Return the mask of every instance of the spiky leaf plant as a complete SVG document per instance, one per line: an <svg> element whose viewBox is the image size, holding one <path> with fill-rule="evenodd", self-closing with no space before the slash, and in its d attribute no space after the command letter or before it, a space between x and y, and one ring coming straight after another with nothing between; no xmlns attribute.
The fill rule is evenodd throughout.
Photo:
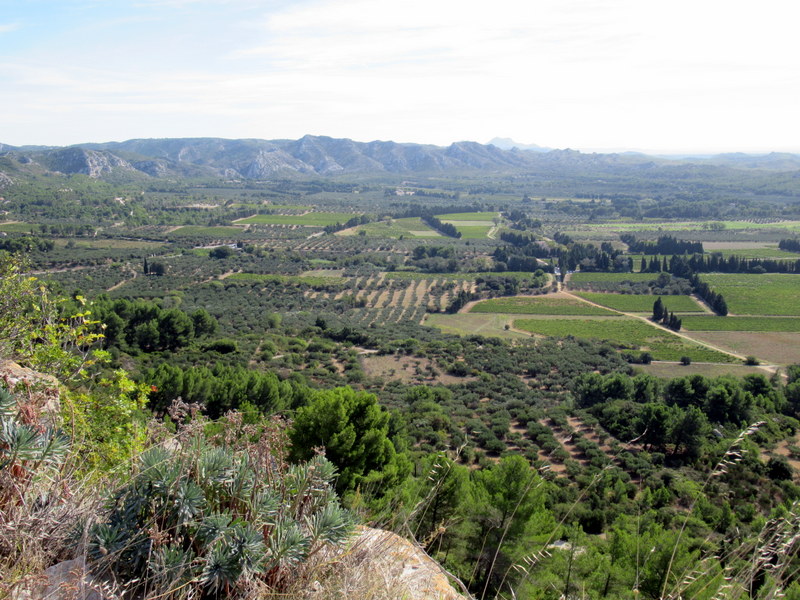
<svg viewBox="0 0 800 600"><path fill-rule="evenodd" d="M302 577L302 563L326 545L342 543L352 530L352 518L340 505L332 487L336 469L325 459L317 455L305 464L288 466L277 444L266 451L263 443L249 441L216 445L197 434L174 448L155 447L142 454L132 479L116 496L107 519L91 530L90 554L99 570L110 571L119 582L131 582L145 594L162 598L227 596L245 594L248 582L256 581L278 592Z"/></svg>
<svg viewBox="0 0 800 600"><path fill-rule="evenodd" d="M34 477L44 474L49 467L56 467L64 461L70 446L68 437L61 432L50 428L43 429L34 423L27 423L18 404L17 396L0 387L0 474L5 482L5 492L0 495L0 509L3 501L20 501L20 496L30 485Z"/></svg>
<svg viewBox="0 0 800 600"><path fill-rule="evenodd" d="M96 511L96 504L88 489L76 478L69 458L70 440L63 432L41 426L29 395L0 389L0 597L12 586L33 572L40 571L74 551L75 543L72 535L74 525Z"/></svg>

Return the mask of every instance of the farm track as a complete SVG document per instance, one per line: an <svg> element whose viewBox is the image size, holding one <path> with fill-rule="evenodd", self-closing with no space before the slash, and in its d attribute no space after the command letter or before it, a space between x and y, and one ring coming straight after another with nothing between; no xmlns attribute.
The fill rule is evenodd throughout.
<svg viewBox="0 0 800 600"><path fill-rule="evenodd" d="M134 276L129 279L123 279L123 280L116 283L110 287L105 289L108 292L112 292L120 288L127 283L136 279L136 275L135 271L133 275Z"/></svg>
<svg viewBox="0 0 800 600"><path fill-rule="evenodd" d="M714 315L715 313L711 308L705 301L695 294L691 294L690 297L699 305L703 308L704 313L710 314Z"/></svg>

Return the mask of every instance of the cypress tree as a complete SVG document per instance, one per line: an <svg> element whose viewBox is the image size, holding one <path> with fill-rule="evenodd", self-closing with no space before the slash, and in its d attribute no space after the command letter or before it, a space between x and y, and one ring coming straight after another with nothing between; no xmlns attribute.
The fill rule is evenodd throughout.
<svg viewBox="0 0 800 600"><path fill-rule="evenodd" d="M660 295L654 303L653 308L653 320L658 321L662 319L664 311L664 306Z"/></svg>

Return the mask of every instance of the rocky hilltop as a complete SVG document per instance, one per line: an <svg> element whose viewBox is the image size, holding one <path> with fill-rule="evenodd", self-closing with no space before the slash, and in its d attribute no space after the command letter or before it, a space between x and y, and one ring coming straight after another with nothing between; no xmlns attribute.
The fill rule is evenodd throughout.
<svg viewBox="0 0 800 600"><path fill-rule="evenodd" d="M554 178L580 178L586 181L644 177L651 181L678 181L692 179L729 183L729 178L752 180L756 188L763 188L766 178L778 171L785 171L785 179L792 180L800 165L800 155L774 153L762 156L734 154L676 160L633 153L584 153L568 149L552 150L532 146L507 148L514 141L497 139L499 145L462 141L445 147L387 141L358 142L348 139L307 135L297 140L225 139L219 138L134 139L122 142L90 143L61 148L34 146L16 147L0 144L0 187L9 184L16 174L37 173L83 174L93 178L214 178L262 180L276 177L401 174L523 174L527 177Z"/></svg>
<svg viewBox="0 0 800 600"><path fill-rule="evenodd" d="M151 177L206 176L251 179L263 179L279 175L301 174L326 176L344 174L397 173L431 173L447 171L481 171L502 172L539 170L545 172L563 168L604 169L612 167L641 165L643 161L619 155L596 155L567 150L536 152L514 148L507 150L491 144L485 145L474 142L458 142L445 147L420 144L403 144L389 141L357 142L352 140L309 135L297 140L275 140L203 138L159 139L138 139L120 142L82 144L65 148L15 147L0 144L0 159L38 167L46 171L67 174L83 174L97 179L112 174L139 174Z"/></svg>

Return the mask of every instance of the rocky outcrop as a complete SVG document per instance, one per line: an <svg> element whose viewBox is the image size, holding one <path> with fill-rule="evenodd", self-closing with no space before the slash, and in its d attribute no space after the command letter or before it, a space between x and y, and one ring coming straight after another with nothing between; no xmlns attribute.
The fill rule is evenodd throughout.
<svg viewBox="0 0 800 600"><path fill-rule="evenodd" d="M52 170L67 174L84 174L96 179L102 175L111 173L117 170L134 171L133 166L125 160L110 152L90 150L77 147L72 147L48 152L42 163Z"/></svg>
<svg viewBox="0 0 800 600"><path fill-rule="evenodd" d="M5 359L0 359L0 378L8 390L15 392L27 401L25 405L27 410L32 412L28 417L31 421L37 421L44 425L52 425L60 410L60 403L59 384L56 378L19 365L13 361Z"/></svg>
<svg viewBox="0 0 800 600"><path fill-rule="evenodd" d="M356 597L348 594L366 588L373 590L375 598L403 598L407 600L468 600L469 596L458 593L453 587L441 566L422 550L407 540L393 533L381 529L363 528L343 555L342 567L339 571L339 581L341 597Z"/></svg>
<svg viewBox="0 0 800 600"><path fill-rule="evenodd" d="M11 595L11 600L101 600L114 597L104 586L89 574L84 560L79 558L72 560L64 561L50 567L39 576L30 578L15 588Z"/></svg>
<svg viewBox="0 0 800 600"><path fill-rule="evenodd" d="M303 174L332 175L363 173L430 173L451 170L465 171L520 172L557 176L616 175L639 175L644 168L647 172L665 170L671 174L679 163L639 155L617 154L586 154L570 150L539 151L503 148L471 142L456 142L447 147L387 141L362 142L325 136L307 135L297 140L226 139L215 138L143 139L75 146L55 149L22 147L5 154L20 162L27 157L48 170L66 173L83 173L95 178L120 171L157 177L225 177L237 179L265 179L275 175L298 173ZM724 169L707 165L697 169ZM783 157L780 164L790 164Z"/></svg>

